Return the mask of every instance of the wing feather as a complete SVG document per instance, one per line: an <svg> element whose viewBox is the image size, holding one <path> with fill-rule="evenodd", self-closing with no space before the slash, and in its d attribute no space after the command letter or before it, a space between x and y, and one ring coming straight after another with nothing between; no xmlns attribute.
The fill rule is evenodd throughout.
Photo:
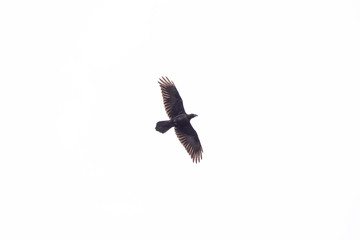
<svg viewBox="0 0 360 240"><path fill-rule="evenodd" d="M180 127L175 127L175 131L177 136L179 140L185 148L193 160L193 162L199 162L202 158L202 154L203 150L200 141L196 132L190 123L183 125Z"/></svg>
<svg viewBox="0 0 360 240"><path fill-rule="evenodd" d="M181 114L185 113L185 112L182 100L173 82L171 81L166 77L161 77L159 83L161 89L163 100L166 112L170 119L171 119Z"/></svg>

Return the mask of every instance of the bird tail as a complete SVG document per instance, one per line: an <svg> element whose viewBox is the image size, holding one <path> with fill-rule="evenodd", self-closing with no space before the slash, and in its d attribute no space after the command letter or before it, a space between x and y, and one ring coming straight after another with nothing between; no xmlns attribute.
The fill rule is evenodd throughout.
<svg viewBox="0 0 360 240"><path fill-rule="evenodd" d="M167 132L172 126L173 128L173 123L170 121L159 121L158 123L157 121L156 127L155 129L160 132L163 133Z"/></svg>

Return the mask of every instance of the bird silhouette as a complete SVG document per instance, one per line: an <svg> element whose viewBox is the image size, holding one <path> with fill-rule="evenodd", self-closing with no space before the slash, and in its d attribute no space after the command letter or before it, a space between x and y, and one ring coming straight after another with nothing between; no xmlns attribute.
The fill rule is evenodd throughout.
<svg viewBox="0 0 360 240"><path fill-rule="evenodd" d="M195 163L200 162L200 159L202 159L202 154L203 150L200 141L196 132L190 123L191 119L197 116L196 114L187 114L184 109L183 102L173 82L166 77L162 77L158 83L160 84L164 104L166 112L170 120L162 121L157 122L155 129L160 132L163 133L167 132L170 128L175 127L175 132L179 140L185 148Z"/></svg>

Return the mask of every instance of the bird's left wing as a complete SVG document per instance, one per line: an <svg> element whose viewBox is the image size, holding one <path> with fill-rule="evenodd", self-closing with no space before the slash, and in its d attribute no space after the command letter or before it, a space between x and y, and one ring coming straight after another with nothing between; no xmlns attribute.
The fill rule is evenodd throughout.
<svg viewBox="0 0 360 240"><path fill-rule="evenodd" d="M203 150L200 141L196 132L192 126L189 121L189 123L185 124L180 127L175 127L175 131L178 138L189 154L193 160L193 162L200 162L201 157L202 159L202 154Z"/></svg>
<svg viewBox="0 0 360 240"><path fill-rule="evenodd" d="M162 77L159 82L159 84L161 88L165 109L170 119L174 118L180 114L184 114L185 112L182 99L181 98L173 82L171 81L166 77Z"/></svg>

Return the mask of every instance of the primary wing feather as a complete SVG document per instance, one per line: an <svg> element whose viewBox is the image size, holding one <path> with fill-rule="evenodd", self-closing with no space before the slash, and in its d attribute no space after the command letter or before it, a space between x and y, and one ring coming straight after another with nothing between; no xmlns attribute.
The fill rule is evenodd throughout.
<svg viewBox="0 0 360 240"><path fill-rule="evenodd" d="M170 119L171 119L181 114L185 113L182 100L173 82L171 81L166 77L162 77L159 82L159 84L161 88L165 109Z"/></svg>
<svg viewBox="0 0 360 240"><path fill-rule="evenodd" d="M180 127L175 127L175 131L178 138L189 154L193 160L193 162L200 162L201 157L202 159L202 154L203 150L200 141L196 132L192 126L189 121L189 123L185 124Z"/></svg>

